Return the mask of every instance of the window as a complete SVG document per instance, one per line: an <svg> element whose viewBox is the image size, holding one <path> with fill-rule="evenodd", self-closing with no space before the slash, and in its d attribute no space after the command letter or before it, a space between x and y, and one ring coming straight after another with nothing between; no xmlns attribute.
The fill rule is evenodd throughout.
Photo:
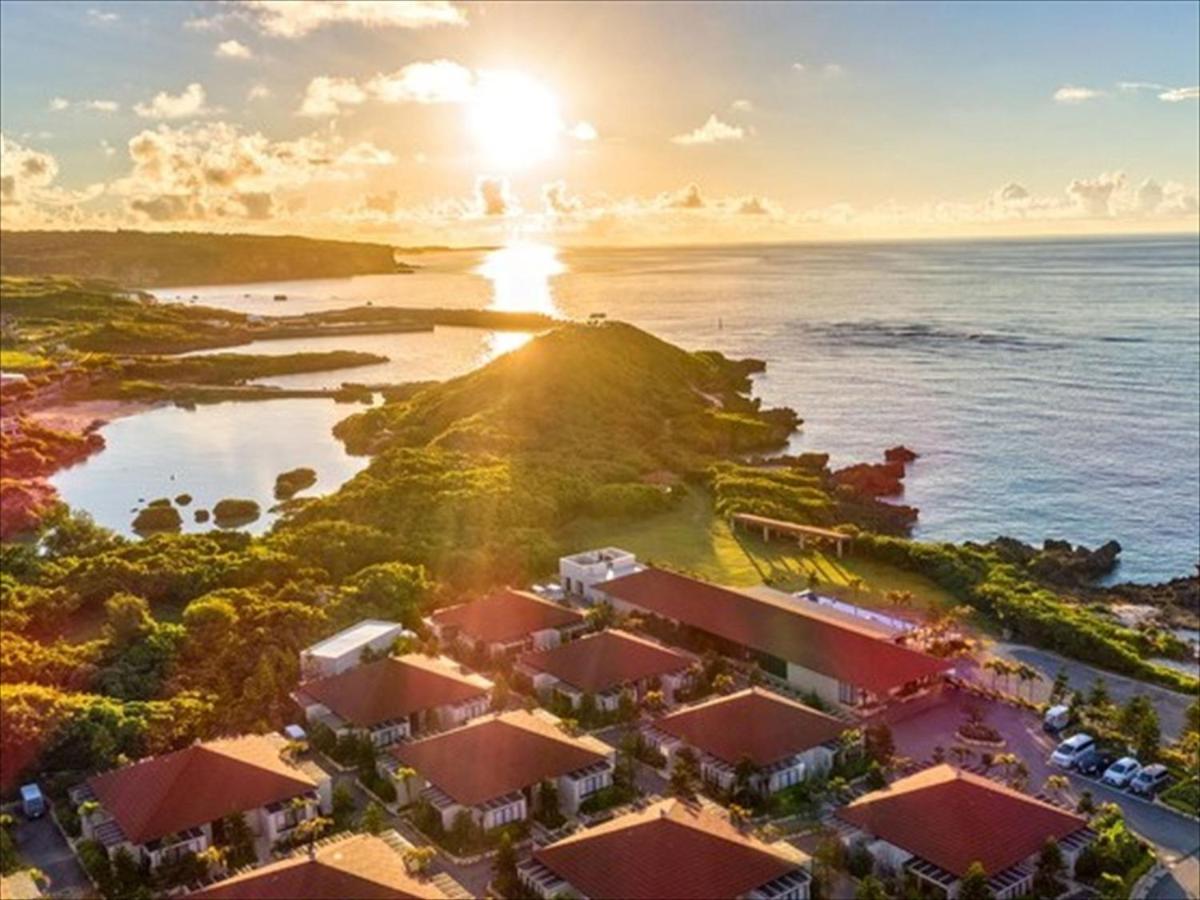
<svg viewBox="0 0 1200 900"><path fill-rule="evenodd" d="M839 682L838 687L838 700L844 704L851 705L856 704L858 699L858 693L855 686L843 682Z"/></svg>

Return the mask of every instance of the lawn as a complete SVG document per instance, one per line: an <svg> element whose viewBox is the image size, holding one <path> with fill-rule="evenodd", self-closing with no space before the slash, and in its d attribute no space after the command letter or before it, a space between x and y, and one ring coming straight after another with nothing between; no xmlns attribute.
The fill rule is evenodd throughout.
<svg viewBox="0 0 1200 900"><path fill-rule="evenodd" d="M0 370L23 372L37 371L46 368L51 365L51 361L44 356L19 350L0 350Z"/></svg>
<svg viewBox="0 0 1200 900"><path fill-rule="evenodd" d="M849 557L839 560L833 554L811 549L804 551L785 541L767 542L743 532L733 533L727 523L714 515L711 499L702 489L692 488L677 509L641 520L624 521L589 518L577 520L565 529L564 540L571 551L604 546L617 546L635 553L642 561L663 564L713 582L744 588L767 582L783 590L813 588L863 606L889 606L885 596L890 591L910 591L916 599L914 609L934 611L957 605L951 594L921 576L874 561ZM861 579L862 587L854 588L854 579Z"/></svg>

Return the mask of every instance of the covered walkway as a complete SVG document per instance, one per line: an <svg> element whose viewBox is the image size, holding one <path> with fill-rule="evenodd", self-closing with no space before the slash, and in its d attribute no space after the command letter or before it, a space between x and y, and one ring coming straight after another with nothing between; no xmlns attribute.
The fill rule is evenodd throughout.
<svg viewBox="0 0 1200 900"><path fill-rule="evenodd" d="M828 542L834 545L838 559L843 557L845 547L851 539L849 535L838 531L745 513L736 513L731 516L731 524L734 528L739 524L751 529L761 529L764 540L769 541L773 534L783 534L797 539L800 547L804 548L809 540Z"/></svg>

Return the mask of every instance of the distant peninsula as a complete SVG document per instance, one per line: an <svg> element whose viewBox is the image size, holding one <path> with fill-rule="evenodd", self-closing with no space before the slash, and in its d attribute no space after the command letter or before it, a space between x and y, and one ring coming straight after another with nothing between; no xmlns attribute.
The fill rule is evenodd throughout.
<svg viewBox="0 0 1200 900"><path fill-rule="evenodd" d="M0 274L16 277L52 273L74 277L110 280L124 285L143 288L342 277L413 271L413 267L399 258L447 248L397 248L386 244L312 239L300 237L188 232L156 233L120 230L116 231L4 231L0 259Z"/></svg>

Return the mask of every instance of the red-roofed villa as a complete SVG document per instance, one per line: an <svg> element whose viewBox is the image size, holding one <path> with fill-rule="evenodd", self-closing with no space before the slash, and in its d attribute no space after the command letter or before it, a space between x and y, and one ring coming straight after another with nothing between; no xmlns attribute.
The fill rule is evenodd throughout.
<svg viewBox="0 0 1200 900"><path fill-rule="evenodd" d="M439 640L446 643L457 642L473 649L481 649L493 656L531 650L549 649L589 627L586 618L578 611L530 593L505 588L469 602L436 610L424 620Z"/></svg>
<svg viewBox="0 0 1200 900"><path fill-rule="evenodd" d="M901 779L883 789L865 795L837 811L836 816L851 829L844 836L848 844L865 843L879 870L892 873L909 872L929 886L935 897L957 898L962 877L973 863L979 862L989 879L989 888L998 900L1008 900L1030 893L1038 856L1049 839L1057 840L1069 873L1080 853L1096 836L1084 818L986 778L941 764Z"/></svg>
<svg viewBox="0 0 1200 900"><path fill-rule="evenodd" d="M844 722L797 702L758 688L751 688L731 695L710 699L658 719L643 729L644 738L666 756L670 768L683 748L691 748L699 757L701 776L726 791L733 787L739 766L746 760L754 767L747 787L762 795L769 795L830 771L839 749L839 737L849 728Z"/></svg>
<svg viewBox="0 0 1200 900"><path fill-rule="evenodd" d="M98 841L111 854L122 848L151 867L225 843L225 818L241 813L255 838L257 856L266 860L275 844L286 841L300 822L330 811L332 803L331 780L312 765L297 765L285 758L286 741L279 735L252 735L194 744L180 751L146 759L90 778L70 793L75 804L93 801L98 805L80 819L84 838Z"/></svg>
<svg viewBox="0 0 1200 900"><path fill-rule="evenodd" d="M400 657L389 657L354 667L338 674L301 684L291 696L310 723L322 722L339 736L351 733L369 735L375 746L382 747L425 732L455 727L487 712L491 702L492 683L478 674L471 673L449 658L408 654Z"/></svg>
<svg viewBox="0 0 1200 900"><path fill-rule="evenodd" d="M527 889L540 898L565 897L692 900L702 898L746 898L750 900L807 900L810 894L809 858L786 842L768 844L740 832L714 809L678 800L665 800L534 850L532 857L518 866L518 876Z"/></svg>

